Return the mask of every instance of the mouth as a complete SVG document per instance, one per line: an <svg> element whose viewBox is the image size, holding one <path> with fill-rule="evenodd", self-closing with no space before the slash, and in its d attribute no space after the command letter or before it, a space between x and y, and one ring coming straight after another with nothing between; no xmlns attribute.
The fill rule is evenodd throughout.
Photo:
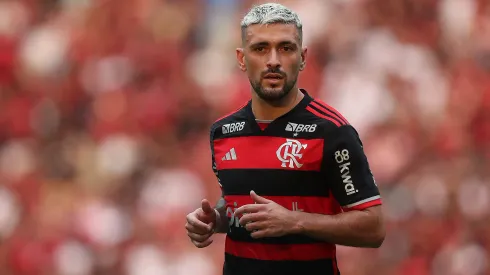
<svg viewBox="0 0 490 275"><path fill-rule="evenodd" d="M274 73L269 73L264 76L264 79L273 80L279 80L283 78L284 77L280 74Z"/></svg>

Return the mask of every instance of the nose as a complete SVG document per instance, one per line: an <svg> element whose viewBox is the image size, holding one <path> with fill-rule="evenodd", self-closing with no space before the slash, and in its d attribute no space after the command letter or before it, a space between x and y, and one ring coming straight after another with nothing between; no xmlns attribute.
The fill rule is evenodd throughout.
<svg viewBox="0 0 490 275"><path fill-rule="evenodd" d="M280 67L281 65L278 53L274 50L271 50L269 56L268 55L267 67L271 69L276 69Z"/></svg>

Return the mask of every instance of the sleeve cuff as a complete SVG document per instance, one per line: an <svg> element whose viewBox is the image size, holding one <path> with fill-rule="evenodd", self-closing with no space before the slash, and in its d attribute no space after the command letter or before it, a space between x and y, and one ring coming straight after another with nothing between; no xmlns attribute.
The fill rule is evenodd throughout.
<svg viewBox="0 0 490 275"><path fill-rule="evenodd" d="M363 210L370 207L382 204L381 197L378 195L347 205L342 207L343 211L346 212L354 210Z"/></svg>

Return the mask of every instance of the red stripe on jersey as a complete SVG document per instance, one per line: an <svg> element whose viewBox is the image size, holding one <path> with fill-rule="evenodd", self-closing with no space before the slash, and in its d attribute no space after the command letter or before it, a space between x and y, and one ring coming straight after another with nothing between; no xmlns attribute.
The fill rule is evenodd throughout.
<svg viewBox="0 0 490 275"><path fill-rule="evenodd" d="M249 137L236 137L214 140L214 148L216 165L218 170L231 169L278 169L308 171L320 171L323 155L324 139L294 139L266 136L251 136Z"/></svg>
<svg viewBox="0 0 490 275"><path fill-rule="evenodd" d="M378 205L381 205L382 203L381 199L377 199L372 201L371 201L354 206L349 208L343 207L342 209L347 212L349 211L356 210L363 210L370 207Z"/></svg>
<svg viewBox="0 0 490 275"><path fill-rule="evenodd" d="M257 123L261 130L265 130L270 124L269 122L257 122Z"/></svg>
<svg viewBox="0 0 490 275"><path fill-rule="evenodd" d="M322 118L326 119L330 121L339 127L342 125L338 122L338 121L331 117L329 117L320 113L309 106L305 109L317 116L321 118Z"/></svg>
<svg viewBox="0 0 490 275"><path fill-rule="evenodd" d="M273 201L289 210L296 211L329 215L337 214L341 212L336 201L331 197L307 196L263 196L263 197ZM224 197L227 209L232 209L233 213L234 213L236 209L244 205L255 203L249 195L226 195ZM228 217L233 219L231 211L227 211Z"/></svg>
<svg viewBox="0 0 490 275"><path fill-rule="evenodd" d="M345 119L338 114L338 113L331 111L333 110L328 109L324 106L314 101L310 103L313 106L317 108L326 114L335 118L340 121L341 124L344 125L348 124Z"/></svg>
<svg viewBox="0 0 490 275"><path fill-rule="evenodd" d="M227 117L232 115L240 110L245 107L248 103L247 101L246 103L242 105L238 108L231 112L221 117L214 121L217 122Z"/></svg>
<svg viewBox="0 0 490 275"><path fill-rule="evenodd" d="M337 117L346 124L349 124L347 120L334 108L322 101L317 99L315 99L311 104L319 108L329 114L331 114Z"/></svg>
<svg viewBox="0 0 490 275"><path fill-rule="evenodd" d="M255 259L261 260L280 261L294 260L299 261L309 261L323 259L330 259L335 258L335 246L331 244L325 243L301 244L265 244L234 241L227 236L225 244L225 252L237 257Z"/></svg>

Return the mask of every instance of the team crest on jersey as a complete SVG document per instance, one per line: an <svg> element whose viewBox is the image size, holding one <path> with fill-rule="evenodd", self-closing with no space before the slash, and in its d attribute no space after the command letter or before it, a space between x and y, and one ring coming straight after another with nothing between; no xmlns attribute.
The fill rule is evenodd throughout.
<svg viewBox="0 0 490 275"><path fill-rule="evenodd" d="M285 143L280 146L276 152L277 157L282 163L281 167L300 168L304 165L299 162L303 155L302 151L307 148L307 144L303 144L297 140L292 139L288 139Z"/></svg>

